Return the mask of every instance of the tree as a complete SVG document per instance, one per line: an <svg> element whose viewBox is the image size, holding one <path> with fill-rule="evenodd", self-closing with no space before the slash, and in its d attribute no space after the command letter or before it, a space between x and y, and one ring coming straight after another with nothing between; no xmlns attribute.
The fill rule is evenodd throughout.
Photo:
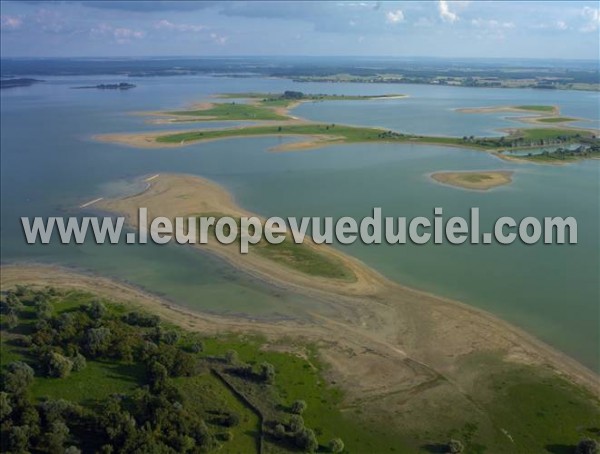
<svg viewBox="0 0 600 454"><path fill-rule="evenodd" d="M236 350L228 350L225 355L225 359L228 364L233 365L237 364L239 361L239 356Z"/></svg>
<svg viewBox="0 0 600 454"><path fill-rule="evenodd" d="M303 414L307 407L306 401L302 400L296 400L291 406L291 412L299 415Z"/></svg>
<svg viewBox="0 0 600 454"><path fill-rule="evenodd" d="M345 446L341 438L335 438L329 441L329 450L333 453L339 453L343 451Z"/></svg>
<svg viewBox="0 0 600 454"><path fill-rule="evenodd" d="M56 453L60 453L64 452L63 446L68 437L69 433L69 429L65 423L61 421L53 421L50 426L50 430L45 434L44 439L49 451Z"/></svg>
<svg viewBox="0 0 600 454"><path fill-rule="evenodd" d="M8 329L12 329L16 327L19 323L19 319L15 311L11 309L3 316L4 325L5 324Z"/></svg>
<svg viewBox="0 0 600 454"><path fill-rule="evenodd" d="M53 306L49 301L45 299L41 299L36 305L36 317L43 320L47 320L51 318L53 313Z"/></svg>
<svg viewBox="0 0 600 454"><path fill-rule="evenodd" d="M19 453L22 452L28 452L29 440L29 427L24 425L25 426L13 426L10 430L8 437L8 447L11 452Z"/></svg>
<svg viewBox="0 0 600 454"><path fill-rule="evenodd" d="M291 432L295 433L303 429L304 427L304 422L303 418L299 415L292 415L289 420L288 424L288 428L289 426Z"/></svg>
<svg viewBox="0 0 600 454"><path fill-rule="evenodd" d="M86 357L79 353L77 353L75 357L72 360L72 365L73 365L72 369L75 373L76 372L83 370L87 365Z"/></svg>
<svg viewBox="0 0 600 454"><path fill-rule="evenodd" d="M462 442L458 440L452 439L448 442L447 448L449 453L454 454L458 454L463 452L464 448L464 446Z"/></svg>
<svg viewBox="0 0 600 454"><path fill-rule="evenodd" d="M111 339L111 332L109 328L103 327L97 328L91 328L86 331L85 347L88 352L93 356L98 356L102 354L107 350L110 345Z"/></svg>
<svg viewBox="0 0 600 454"><path fill-rule="evenodd" d="M177 343L180 337L180 334L176 331L173 330L165 332L162 338L163 342L169 345L173 345Z"/></svg>
<svg viewBox="0 0 600 454"><path fill-rule="evenodd" d="M263 362L260 366L260 376L262 380L269 384L273 384L275 377L275 367L271 364L267 362Z"/></svg>
<svg viewBox="0 0 600 454"><path fill-rule="evenodd" d="M94 320L98 320L106 315L107 310L103 303L98 300L94 300L85 308L90 317Z"/></svg>
<svg viewBox="0 0 600 454"><path fill-rule="evenodd" d="M14 393L19 393L25 390L33 382L34 372L32 368L25 363L20 361L11 362L7 367L7 372L4 378L4 386L6 391Z"/></svg>
<svg viewBox="0 0 600 454"><path fill-rule="evenodd" d="M286 433L285 427L284 425L279 423L280 424L276 424L274 428L274 436L278 439L282 439L285 437Z"/></svg>
<svg viewBox="0 0 600 454"><path fill-rule="evenodd" d="M0 421L2 421L8 417L12 412L13 408L10 403L9 397L8 393L4 392L0 392Z"/></svg>
<svg viewBox="0 0 600 454"><path fill-rule="evenodd" d="M312 429L304 428L298 432L295 437L295 443L297 447L301 449L305 452L315 452L319 446L318 441L314 432Z"/></svg>
<svg viewBox="0 0 600 454"><path fill-rule="evenodd" d="M576 454L598 454L600 451L600 445L595 439L585 438L580 441L577 445L575 451Z"/></svg>
<svg viewBox="0 0 600 454"><path fill-rule="evenodd" d="M168 377L168 371L166 367L162 364L156 361L151 364L149 371L149 378L152 385L155 389L161 388L165 384Z"/></svg>
<svg viewBox="0 0 600 454"><path fill-rule="evenodd" d="M199 353L203 351L204 350L204 346L202 342L201 341L197 341L197 342L192 343L189 348L189 352L190 351L193 353Z"/></svg>
<svg viewBox="0 0 600 454"><path fill-rule="evenodd" d="M62 378L67 377L70 373L73 368L73 362L68 358L58 353L54 352L49 352L44 358L44 364L46 371L47 375L51 377Z"/></svg>

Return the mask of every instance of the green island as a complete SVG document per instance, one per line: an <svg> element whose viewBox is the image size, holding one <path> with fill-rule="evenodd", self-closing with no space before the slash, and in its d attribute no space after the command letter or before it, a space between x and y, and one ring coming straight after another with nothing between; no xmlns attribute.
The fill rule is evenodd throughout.
<svg viewBox="0 0 600 454"><path fill-rule="evenodd" d="M198 141L268 135L311 136L318 138L305 145L309 148L339 143L367 143L374 142L397 143L421 143L454 146L497 152L513 149L518 150L553 145L558 146L581 142L587 144L575 153L584 158L600 155L600 141L589 133L582 130L550 128L525 128L517 130L507 136L499 137L464 137L460 138L416 135L398 133L390 130L386 131L378 128L349 126L332 124L304 123L286 125L252 126L228 129L202 130L158 135L155 139L157 143L174 144L184 144ZM522 156L524 160L531 156Z"/></svg>
<svg viewBox="0 0 600 454"><path fill-rule="evenodd" d="M1 342L2 390L0 394L2 452L42 452L74 454L84 452L187 452L261 452L265 453L316 452L505 452L515 440L530 453L562 445L566 453L600 432L597 398L553 374L532 367L516 364L509 369L490 354L469 357L460 367L487 367L486 385L470 397L487 416L482 422L480 415L461 415L471 420L459 427L452 418L439 418L434 408L422 408L418 420L424 426L422 436L414 436L414 427L379 418L377 414L363 414L361 407L344 408L344 392L323 378L328 368L320 361L318 345L302 345L302 355L276 348L259 335L226 334L212 337L183 329L125 302L104 301L90 293L46 287L36 288L18 285L4 292L1 307ZM299 349L298 341L288 344L284 338L278 346Z"/></svg>
<svg viewBox="0 0 600 454"><path fill-rule="evenodd" d="M471 136L455 137L429 136L395 132L381 128L319 123L292 117L288 110L300 102L310 102L338 100L367 100L401 98L402 95L393 94L378 96L309 95L294 91L287 91L281 94L265 93L227 93L216 96L225 99L243 99L248 102L214 103L204 105L199 109L161 112L157 115L170 116L167 122L186 122L220 120L247 120L266 121L270 124L247 125L232 128L206 129L193 131L158 133L151 136L140 135L141 142L134 137L130 144L141 145L145 141L161 144L182 145L203 141L256 136L306 136L308 140L299 144L287 144L276 148L280 150L292 150L313 148L342 143L369 143L373 142L396 143L419 143L463 147L495 153L506 159L516 159L510 152L530 149L533 153L520 153L517 159L538 162L548 162L533 150L542 147L554 147L556 151L548 151L557 159L568 156L569 160L593 158L600 155L600 141L594 131L567 127L526 127L508 130L506 135L498 137L477 137ZM520 105L518 106L459 109L464 112L491 112L507 110L538 112L553 115L541 118L534 118L532 122L549 123L563 123L577 120L569 117L561 117L556 106L546 105ZM115 134L106 140L120 142L120 136ZM570 147L569 154L562 151L565 147Z"/></svg>
<svg viewBox="0 0 600 454"><path fill-rule="evenodd" d="M349 95L306 94L296 91L286 91L281 94L267 93L227 93L216 96L222 99L241 99L246 102L206 103L201 107L203 108L162 112L164 115L177 117L171 122L218 121L277 120L281 121L290 120L287 110L302 102L335 101L341 101L400 98L404 95L393 95L371 96ZM180 117L192 117L190 118L178 118Z"/></svg>
<svg viewBox="0 0 600 454"><path fill-rule="evenodd" d="M488 190L500 186L512 183L512 176L513 172L507 171L462 171L460 172L437 172L432 174L431 178L440 183L458 187L465 189L478 190Z"/></svg>
<svg viewBox="0 0 600 454"><path fill-rule="evenodd" d="M519 106L515 106L515 109L527 111L542 112L552 112L556 109L555 108L554 106L544 105L521 105Z"/></svg>

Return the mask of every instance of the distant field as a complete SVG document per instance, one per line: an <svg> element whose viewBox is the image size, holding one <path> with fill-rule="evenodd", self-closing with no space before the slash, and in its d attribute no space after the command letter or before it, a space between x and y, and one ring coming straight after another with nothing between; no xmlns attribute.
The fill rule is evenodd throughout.
<svg viewBox="0 0 600 454"><path fill-rule="evenodd" d="M539 118L535 121L546 123L559 123L576 121L576 119L567 117L550 117L546 118Z"/></svg>
<svg viewBox="0 0 600 454"><path fill-rule="evenodd" d="M519 106L515 106L517 109L530 111L543 112L551 112L555 110L555 106L543 105L521 105Z"/></svg>
<svg viewBox="0 0 600 454"><path fill-rule="evenodd" d="M550 140L557 139L563 137L578 137L584 135L590 135L573 129L545 128L525 128L518 131L514 136L520 136L526 139L533 140Z"/></svg>
<svg viewBox="0 0 600 454"><path fill-rule="evenodd" d="M285 120L289 118L281 115L268 108L256 105L236 103L219 103L207 109L195 110L187 110L164 112L170 115L198 117L206 117L211 120Z"/></svg>

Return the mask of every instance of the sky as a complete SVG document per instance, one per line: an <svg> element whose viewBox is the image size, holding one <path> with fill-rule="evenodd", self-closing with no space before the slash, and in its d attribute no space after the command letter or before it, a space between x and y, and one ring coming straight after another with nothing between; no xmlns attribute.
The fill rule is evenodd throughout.
<svg viewBox="0 0 600 454"><path fill-rule="evenodd" d="M37 1L1 1L1 57L27 57L194 56L363 56L481 58L523 58L600 59L600 3L596 1L463 1L432 0L403 2L335 1L249 1L245 2L179 1L68 1L59 2Z"/></svg>

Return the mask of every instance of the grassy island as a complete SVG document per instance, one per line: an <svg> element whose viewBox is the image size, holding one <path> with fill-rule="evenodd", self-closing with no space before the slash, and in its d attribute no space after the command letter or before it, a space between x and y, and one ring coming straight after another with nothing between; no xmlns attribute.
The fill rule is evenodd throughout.
<svg viewBox="0 0 600 454"><path fill-rule="evenodd" d="M463 172L438 172L431 175L434 180L440 183L460 187L465 189L480 190L488 190L492 188L509 184L512 182L512 176L513 172L507 171L479 171L469 172L465 171Z"/></svg>
<svg viewBox="0 0 600 454"><path fill-rule="evenodd" d="M541 115L532 118L526 117L519 120L545 126L505 130L506 135L499 137L479 137L469 136L457 137L427 136L386 130L382 128L319 123L298 118L290 114L289 109L301 102L366 100L402 98L403 95L392 94L376 96L309 94L293 91L287 91L281 94L265 93L229 93L216 96L223 99L243 99L247 102L204 103L188 110L149 113L162 116L156 123L207 121L252 120L260 124L228 128L130 134L109 134L96 137L101 140L140 147L182 146L201 142L232 138L267 136L293 136L306 137L303 141L284 144L273 149L277 151L308 149L343 143L401 143L430 144L468 148L502 154L502 158L513 159L507 152L545 147L563 147L575 144L580 145L569 155L574 159L596 157L600 152L599 140L593 131L567 127L562 124L578 119L559 116L559 108L548 105L523 105L458 109L459 113L514 112L536 112ZM543 158L535 161L544 162Z"/></svg>

